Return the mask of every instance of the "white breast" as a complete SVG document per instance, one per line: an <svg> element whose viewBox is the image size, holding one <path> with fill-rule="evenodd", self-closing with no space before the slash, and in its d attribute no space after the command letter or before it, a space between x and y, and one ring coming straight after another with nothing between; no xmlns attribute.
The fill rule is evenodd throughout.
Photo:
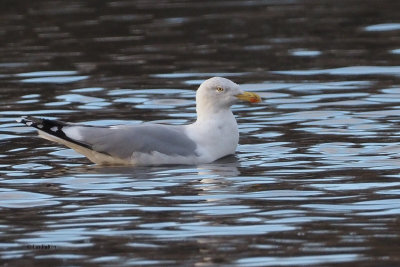
<svg viewBox="0 0 400 267"><path fill-rule="evenodd" d="M211 162L230 154L234 154L239 140L239 134L236 120L231 111L229 115L225 114L222 116L216 116L211 119L203 120L199 120L192 124L187 126L186 130L189 137L197 143L197 153L200 155L201 161L207 162Z"/></svg>

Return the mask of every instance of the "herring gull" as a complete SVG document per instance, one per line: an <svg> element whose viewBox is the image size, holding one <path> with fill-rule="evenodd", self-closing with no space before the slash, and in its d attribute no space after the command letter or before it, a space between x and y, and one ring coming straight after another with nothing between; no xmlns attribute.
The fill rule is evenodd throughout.
<svg viewBox="0 0 400 267"><path fill-rule="evenodd" d="M242 91L238 85L230 80L220 77L214 77L202 82L196 93L196 105L197 119L194 123L186 125L169 125L150 123L144 123L136 125L92 126L26 116L17 121L37 129L40 137L65 145L84 155L93 162L98 164L119 165L133 165L137 166L175 164L194 164L209 163L228 155L234 154L239 140L239 133L236 120L231 110L231 106L239 100L255 103L260 102L261 98L255 93Z"/></svg>

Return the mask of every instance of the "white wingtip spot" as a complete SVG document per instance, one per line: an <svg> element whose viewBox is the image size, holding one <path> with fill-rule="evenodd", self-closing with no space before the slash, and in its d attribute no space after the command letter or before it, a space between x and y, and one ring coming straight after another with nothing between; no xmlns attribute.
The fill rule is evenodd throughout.
<svg viewBox="0 0 400 267"><path fill-rule="evenodd" d="M26 122L27 127L28 126L30 126L34 123L31 121L30 121Z"/></svg>
<svg viewBox="0 0 400 267"><path fill-rule="evenodd" d="M41 129L43 128L43 125L42 124L38 124L37 127Z"/></svg>
<svg viewBox="0 0 400 267"><path fill-rule="evenodd" d="M21 116L20 118L16 119L16 122L21 123L23 123L23 120L27 119L27 116Z"/></svg>
<svg viewBox="0 0 400 267"><path fill-rule="evenodd" d="M59 128L56 126L52 126L54 127L50 128L51 131L56 132Z"/></svg>

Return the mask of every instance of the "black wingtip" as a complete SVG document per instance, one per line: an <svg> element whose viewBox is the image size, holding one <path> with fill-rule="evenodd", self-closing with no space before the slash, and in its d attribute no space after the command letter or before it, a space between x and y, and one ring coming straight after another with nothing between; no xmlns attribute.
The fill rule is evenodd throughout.
<svg viewBox="0 0 400 267"><path fill-rule="evenodd" d="M31 127L35 128L48 134L56 137L70 142L89 149L92 149L91 146L85 143L72 139L66 135L64 131L63 132L63 127L67 126L71 126L71 124L62 121L39 118L31 116L24 116L17 120L17 121Z"/></svg>
<svg viewBox="0 0 400 267"><path fill-rule="evenodd" d="M40 121L41 119L35 117L29 116L23 116L16 120L17 122L22 123L28 126L34 126L32 125L36 123L40 123Z"/></svg>
<svg viewBox="0 0 400 267"><path fill-rule="evenodd" d="M25 124L27 126L33 127L41 130L44 126L46 121L50 121L50 120L39 118L31 116L23 116L15 121Z"/></svg>
<svg viewBox="0 0 400 267"><path fill-rule="evenodd" d="M16 122L21 123L25 123L26 116L23 116L17 119L16 118Z"/></svg>
<svg viewBox="0 0 400 267"><path fill-rule="evenodd" d="M22 123L26 124L27 121L29 121L28 116L22 116L19 118L15 120L19 123Z"/></svg>
<svg viewBox="0 0 400 267"><path fill-rule="evenodd" d="M16 120L16 121L20 123L22 123L28 126L36 128L40 130L44 130L47 128L55 126L59 126L62 127L67 125L69 124L62 121L45 119L32 116L23 116Z"/></svg>

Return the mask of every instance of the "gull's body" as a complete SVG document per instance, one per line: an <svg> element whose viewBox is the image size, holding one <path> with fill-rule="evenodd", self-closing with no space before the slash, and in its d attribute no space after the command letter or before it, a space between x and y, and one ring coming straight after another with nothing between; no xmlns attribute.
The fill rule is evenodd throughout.
<svg viewBox="0 0 400 267"><path fill-rule="evenodd" d="M230 108L238 99L253 102L259 102L260 98L256 94L241 91L238 85L227 79L218 77L214 77L203 82L196 93L196 103L197 119L194 123L187 125L169 125L145 123L137 125L122 125L106 127L89 126L31 117L22 118L21 122L29 126L35 127L43 138L63 144L86 156L91 161L98 164L151 165L178 164L195 164L212 162L230 154L234 154L239 140L239 134L236 120Z"/></svg>

